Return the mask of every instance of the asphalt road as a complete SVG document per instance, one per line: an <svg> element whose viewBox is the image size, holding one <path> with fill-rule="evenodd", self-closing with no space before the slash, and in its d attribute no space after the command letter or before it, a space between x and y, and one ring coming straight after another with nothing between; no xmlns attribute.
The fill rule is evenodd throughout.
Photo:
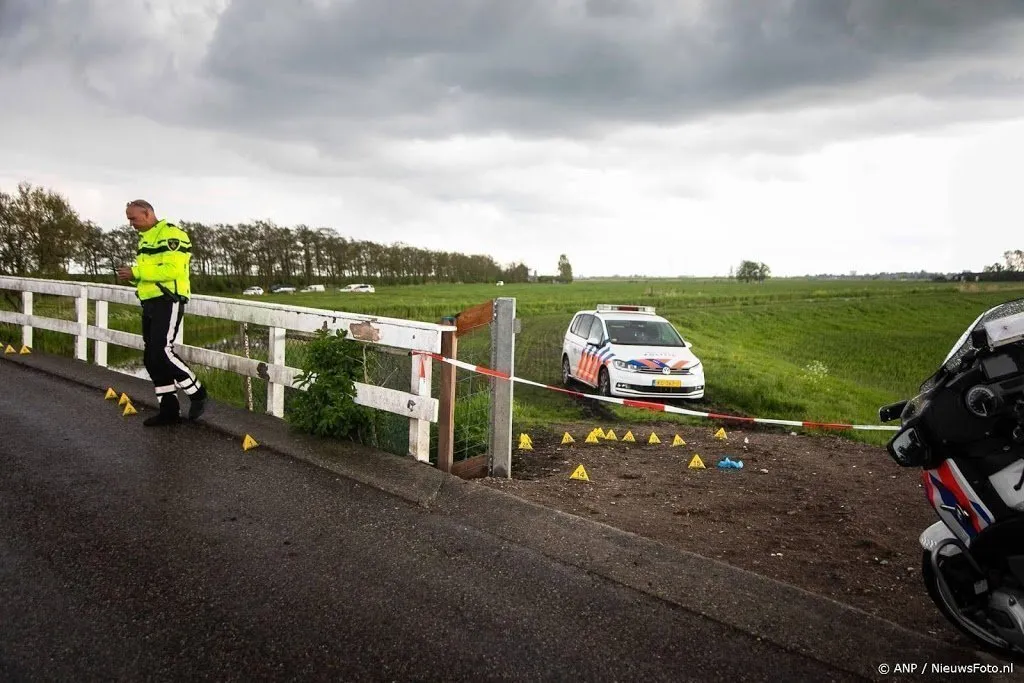
<svg viewBox="0 0 1024 683"><path fill-rule="evenodd" d="M854 680L846 674L670 604L483 532L451 516L435 514L378 490L262 448L244 453L236 440L195 424L160 430L145 429L139 416L127 417L101 393L0 361L0 680L616 680L620 681L693 680Z"/></svg>

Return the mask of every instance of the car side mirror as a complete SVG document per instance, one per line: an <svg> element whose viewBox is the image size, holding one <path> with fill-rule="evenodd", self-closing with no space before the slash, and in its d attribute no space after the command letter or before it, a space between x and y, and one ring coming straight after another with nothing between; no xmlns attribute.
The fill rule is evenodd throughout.
<svg viewBox="0 0 1024 683"><path fill-rule="evenodd" d="M601 340L599 336L591 336L588 340L588 345L600 346Z"/></svg>

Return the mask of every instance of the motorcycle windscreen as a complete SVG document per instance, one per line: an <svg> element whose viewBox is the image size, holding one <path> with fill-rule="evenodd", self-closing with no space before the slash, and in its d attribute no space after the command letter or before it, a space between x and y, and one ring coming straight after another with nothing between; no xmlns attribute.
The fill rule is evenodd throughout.
<svg viewBox="0 0 1024 683"><path fill-rule="evenodd" d="M1002 321L1024 314L1024 299L1015 299L998 305L986 311L980 315L967 328L948 353L942 364L946 370L953 371L959 363L962 357L975 348L971 338L971 332L984 326L994 328L999 327L991 324ZM937 373L923 383L920 391L926 391L932 388Z"/></svg>

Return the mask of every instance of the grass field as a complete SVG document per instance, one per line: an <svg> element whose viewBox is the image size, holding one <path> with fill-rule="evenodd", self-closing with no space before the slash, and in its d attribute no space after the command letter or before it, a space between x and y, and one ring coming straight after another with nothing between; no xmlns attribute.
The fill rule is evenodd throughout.
<svg viewBox="0 0 1024 683"><path fill-rule="evenodd" d="M558 383L562 337L573 312L602 303L652 304L689 339L704 363L708 386L703 402L681 405L759 417L877 424L878 406L915 394L918 386L935 369L964 328L984 309L1005 300L1024 296L1024 286L1018 283L991 284L885 281L775 279L756 285L723 280L584 281L566 285L438 285L380 288L373 295L337 293L278 295L268 299L303 305L431 321L496 296L515 297L523 331L517 338L517 375L550 384ZM571 419L579 413L578 406L563 396L517 385L518 417L526 424ZM665 418L661 413L615 408L616 413L632 422ZM888 436L861 432L850 436L877 443ZM470 362L486 362L477 356Z"/></svg>
<svg viewBox="0 0 1024 683"><path fill-rule="evenodd" d="M261 300L432 322L497 296L515 297L523 331L516 339L517 375L550 384L558 383L562 337L573 312L602 303L650 304L676 325L704 363L707 380L706 399L689 407L762 417L876 424L878 406L914 394L920 382L933 372L963 329L984 309L1002 301L1024 296L1024 283L976 284L882 281L774 279L758 285L721 280L580 281L569 285L438 285L378 287L376 294L288 294L264 296ZM516 428L579 418L579 404L560 395L531 387L516 386ZM238 324L189 318L185 342L205 347L238 337ZM211 378L219 398L244 405L244 380L237 377ZM460 344L460 358L487 364L487 334L470 336ZM137 331L136 310L111 308L112 327ZM634 423L666 417L660 413L614 408L621 418ZM70 345L70 338L37 331L37 344ZM112 361L137 358L137 352L111 349ZM73 313L70 300L51 306L69 320ZM301 352L289 345L287 363L298 366ZM879 443L886 435L860 433L849 436ZM265 391L257 379L257 409L262 408ZM0 330L3 339L19 339L14 330ZM36 313L43 315L46 304L36 303ZM252 330L255 339L264 333Z"/></svg>

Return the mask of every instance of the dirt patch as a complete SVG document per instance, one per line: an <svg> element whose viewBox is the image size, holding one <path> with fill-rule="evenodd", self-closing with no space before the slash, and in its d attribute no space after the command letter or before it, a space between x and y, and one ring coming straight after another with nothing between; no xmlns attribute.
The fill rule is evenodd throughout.
<svg viewBox="0 0 1024 683"><path fill-rule="evenodd" d="M513 457L513 480L484 479L480 482L541 504L589 518L804 588L913 629L959 645L969 644L939 615L921 583L919 533L937 519L923 496L918 470L897 467L882 447L858 444L835 437L759 430L727 430L727 440L715 440L713 428L659 424L632 431L636 443L622 442L625 430L615 429L617 441L583 442L593 424L560 425L553 433L530 432L534 450L516 450ZM717 463L725 457L743 462L743 469L719 469ZM589 476L589 483L568 478L581 463ZM693 454L699 454L707 469L688 469ZM560 445L564 430L577 439L575 444ZM652 429L663 443L650 446L647 441ZM676 433L687 443L683 446L671 446Z"/></svg>

